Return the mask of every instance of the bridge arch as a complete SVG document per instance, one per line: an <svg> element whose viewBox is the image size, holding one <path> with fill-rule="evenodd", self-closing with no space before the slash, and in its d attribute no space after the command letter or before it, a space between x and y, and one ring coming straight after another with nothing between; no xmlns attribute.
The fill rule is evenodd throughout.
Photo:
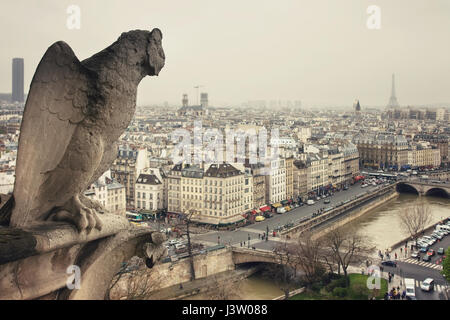
<svg viewBox="0 0 450 320"><path fill-rule="evenodd" d="M418 195L419 195L419 191L413 186L409 185L411 184L403 183L398 183L396 186L396 191L400 193L412 193Z"/></svg>
<svg viewBox="0 0 450 320"><path fill-rule="evenodd" d="M446 198L450 198L449 194L445 189L437 187L433 187L428 190L427 191L425 195L428 196L434 196Z"/></svg>

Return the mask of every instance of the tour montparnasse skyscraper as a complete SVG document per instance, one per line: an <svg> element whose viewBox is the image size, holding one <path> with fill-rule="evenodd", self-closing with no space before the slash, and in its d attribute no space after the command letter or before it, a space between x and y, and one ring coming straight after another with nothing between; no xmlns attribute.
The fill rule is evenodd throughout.
<svg viewBox="0 0 450 320"><path fill-rule="evenodd" d="M12 61L12 102L20 102L20 103L24 102L24 59L22 58L14 58Z"/></svg>
<svg viewBox="0 0 450 320"><path fill-rule="evenodd" d="M387 108L391 109L392 108L397 108L400 106L397 99L395 89L395 74L392 74L392 89L391 94Z"/></svg>

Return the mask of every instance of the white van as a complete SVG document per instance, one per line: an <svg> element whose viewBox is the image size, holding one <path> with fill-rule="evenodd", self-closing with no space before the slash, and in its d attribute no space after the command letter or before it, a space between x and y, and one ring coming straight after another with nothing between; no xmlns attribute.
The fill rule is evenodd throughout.
<svg viewBox="0 0 450 320"><path fill-rule="evenodd" d="M314 205L315 201L314 203L314 200L310 200L312 199L308 200L307 201L307 205Z"/></svg>
<svg viewBox="0 0 450 320"><path fill-rule="evenodd" d="M285 207L279 207L278 209L277 207L277 212L278 214L282 214L286 212L286 211Z"/></svg>
<svg viewBox="0 0 450 320"><path fill-rule="evenodd" d="M406 298L412 300L416 300L415 293L415 280L410 278L405 278L404 283L405 283L406 291Z"/></svg>

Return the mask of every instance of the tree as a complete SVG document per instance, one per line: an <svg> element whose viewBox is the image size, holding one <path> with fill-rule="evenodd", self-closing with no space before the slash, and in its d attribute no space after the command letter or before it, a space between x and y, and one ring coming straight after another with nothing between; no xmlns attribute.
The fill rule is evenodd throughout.
<svg viewBox="0 0 450 320"><path fill-rule="evenodd" d="M304 274L304 278L308 286L312 285L315 282L321 277L324 271L323 265L321 261L321 252L323 244L321 239L313 237L313 233L309 231L305 231L300 235L296 244L292 248L295 258L295 264Z"/></svg>
<svg viewBox="0 0 450 320"><path fill-rule="evenodd" d="M404 208L400 209L399 215L401 228L407 233L408 233L417 245L417 239L424 230L431 222L432 217L430 208L427 204L421 203Z"/></svg>
<svg viewBox="0 0 450 320"><path fill-rule="evenodd" d="M227 279L221 280L216 276L214 276L213 280L207 291L208 299L211 300L234 300L241 299L239 293L241 285L241 281L234 281L231 279Z"/></svg>
<svg viewBox="0 0 450 320"><path fill-rule="evenodd" d="M367 261L367 257L375 248L370 246L367 240L357 233L356 230L351 230L345 231L341 228L335 228L327 233L324 239L325 246L329 251L330 259L334 260L338 267L338 272L340 275L340 269L342 269L348 282L348 275L347 270L350 264L355 264Z"/></svg>
<svg viewBox="0 0 450 320"><path fill-rule="evenodd" d="M446 280L450 282L450 249L447 249L446 252L446 257L443 261L442 266L443 268L442 273L446 279Z"/></svg>
<svg viewBox="0 0 450 320"><path fill-rule="evenodd" d="M290 283L292 279L296 277L296 257L293 257L295 253L292 246L286 240L277 244L273 251L276 256L276 265L271 268L273 277L278 284L280 288L283 291L286 301L289 297L290 287ZM281 267L281 273L279 272ZM291 270L294 269L294 272Z"/></svg>
<svg viewBox="0 0 450 320"><path fill-rule="evenodd" d="M190 276L191 274L190 281L191 281L195 280L196 276L195 275L195 269L194 260L192 252L192 248L191 235L190 228L192 221L192 217L196 215L199 212L195 209L191 208L190 204L188 203L187 207L185 207L183 211L185 215L181 225L178 226L179 228L184 227L185 229L185 234L187 237L187 245L188 253L190 264Z"/></svg>
<svg viewBox="0 0 450 320"><path fill-rule="evenodd" d="M129 262L123 264L118 273L114 276L109 288L104 296L106 300L116 299L137 300L145 300L150 298L151 292L158 288L161 283L161 277L152 277L153 270L149 270L145 265L144 260L134 256Z"/></svg>

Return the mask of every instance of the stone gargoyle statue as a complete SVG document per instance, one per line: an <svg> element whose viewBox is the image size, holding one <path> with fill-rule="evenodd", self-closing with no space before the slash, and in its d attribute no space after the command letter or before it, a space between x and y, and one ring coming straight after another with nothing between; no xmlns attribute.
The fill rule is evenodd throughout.
<svg viewBox="0 0 450 320"><path fill-rule="evenodd" d="M100 52L87 59L80 62L66 42L57 42L49 47L39 64L32 81L21 124L14 191L13 196L14 205L9 218L9 226L18 228L31 225L35 222L50 220L68 222L76 226L79 231L96 229L101 230L103 224L97 214L105 211L100 204L89 199L83 194L87 187L97 180L111 165L117 155L117 140L128 126L135 112L138 83L146 76L157 76L165 64L165 56L161 45L162 33L158 28L151 31L137 30L123 33L116 42Z"/></svg>

